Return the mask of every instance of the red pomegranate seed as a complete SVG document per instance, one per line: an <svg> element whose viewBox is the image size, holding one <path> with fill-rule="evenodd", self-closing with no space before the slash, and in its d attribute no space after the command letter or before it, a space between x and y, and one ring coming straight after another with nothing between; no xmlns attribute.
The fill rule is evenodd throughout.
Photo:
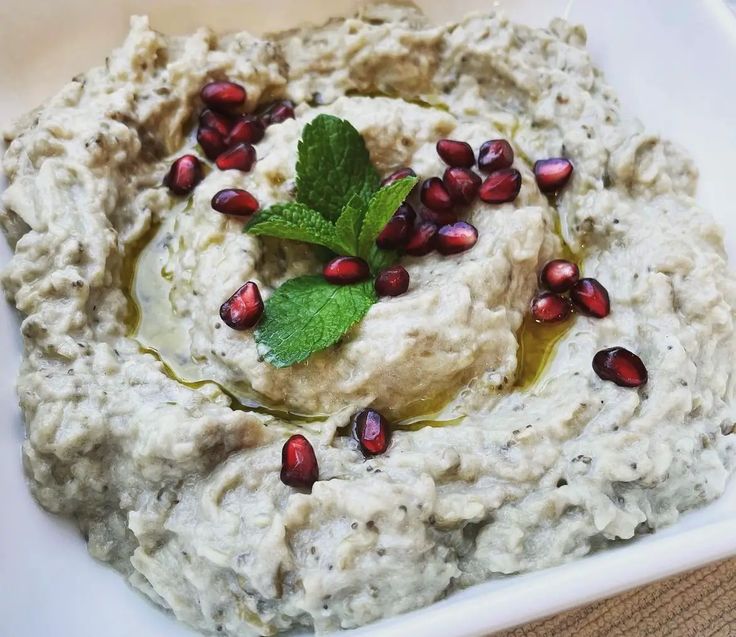
<svg viewBox="0 0 736 637"><path fill-rule="evenodd" d="M317 459L311 443L301 434L294 434L286 441L282 449L282 464L280 474L281 481L288 486L299 489L310 489L319 478L319 469Z"/></svg>
<svg viewBox="0 0 736 637"><path fill-rule="evenodd" d="M424 220L432 223L439 227L446 225L450 225L458 221L458 214L453 210L433 210L429 208L423 208L421 211L421 215Z"/></svg>
<svg viewBox="0 0 736 637"><path fill-rule="evenodd" d="M395 265L386 268L380 271L376 278L374 286L376 291L379 296L398 296L405 293L408 289L410 281L409 273L402 265Z"/></svg>
<svg viewBox="0 0 736 637"><path fill-rule="evenodd" d="M601 379L611 381L622 387L637 387L646 383L648 379L648 372L643 362L637 355L622 347L614 347L596 352L592 362L592 366L595 372Z"/></svg>
<svg viewBox="0 0 736 637"><path fill-rule="evenodd" d="M534 165L534 173L538 186L543 193L551 193L561 189L568 183L573 171L573 165L569 159L559 157L540 160L536 161Z"/></svg>
<svg viewBox="0 0 736 637"><path fill-rule="evenodd" d="M471 146L466 142L448 139L442 139L437 142L436 147L437 153L448 166L455 167L469 168L475 164L475 157Z"/></svg>
<svg viewBox="0 0 736 637"><path fill-rule="evenodd" d="M203 178L203 172L200 160L195 155L184 155L173 162L167 174L164 179L164 183L173 193L181 195L190 193Z"/></svg>
<svg viewBox="0 0 736 637"><path fill-rule="evenodd" d="M582 278L570 290L570 297L574 304L579 309L585 314L598 318L605 318L610 312L610 301L608 292L602 284L595 279L591 278Z"/></svg>
<svg viewBox="0 0 736 637"><path fill-rule="evenodd" d="M228 111L243 105L246 99L246 91L244 87L238 84L227 81L216 81L206 84L201 90L200 95L203 101L209 106L217 110L223 110Z"/></svg>
<svg viewBox="0 0 736 637"><path fill-rule="evenodd" d="M482 182L481 177L471 170L466 168L456 167L451 167L445 170L443 177L443 182L453 201L459 204L471 204L477 196Z"/></svg>
<svg viewBox="0 0 736 637"><path fill-rule="evenodd" d="M569 317L572 308L569 300L555 293L549 292L543 292L538 294L532 299L530 308L533 319L539 323L551 323L563 321Z"/></svg>
<svg viewBox="0 0 736 637"><path fill-rule="evenodd" d="M244 143L256 144L263 139L265 129L261 120L250 115L244 115L235 122L225 140L226 145L229 147L237 144Z"/></svg>
<svg viewBox="0 0 736 637"><path fill-rule="evenodd" d="M509 142L503 139L495 139L484 142L479 149L478 162L478 166L481 171L488 173L511 167L514 159L514 152Z"/></svg>
<svg viewBox="0 0 736 637"><path fill-rule="evenodd" d="M343 285L355 283L366 280L370 277L370 269L367 263L362 259L358 257L346 256L340 256L333 259L324 266L323 271L323 275L328 282L338 285Z"/></svg>
<svg viewBox="0 0 736 637"><path fill-rule="evenodd" d="M434 210L446 210L452 207L453 203L449 193L442 180L438 177L431 177L422 183L420 194L420 199L425 206Z"/></svg>
<svg viewBox="0 0 736 637"><path fill-rule="evenodd" d="M564 259L556 259L548 262L543 268L540 277L541 284L545 287L554 292L566 292L579 281L579 267L574 263Z"/></svg>
<svg viewBox="0 0 736 637"><path fill-rule="evenodd" d="M354 416L353 427L353 433L364 455L371 456L384 453L387 449L389 445L391 437L391 428L389 423L385 417L377 411L370 409L365 409Z"/></svg>
<svg viewBox="0 0 736 637"><path fill-rule="evenodd" d="M451 225L447 225L440 227L437 236L437 251L444 255L448 255L460 253L468 250L476 244L478 237L478 230L472 225L462 220Z"/></svg>
<svg viewBox="0 0 736 637"><path fill-rule="evenodd" d="M399 207L394 214L394 216L403 216L407 218L412 225L417 217L416 213L414 209L411 205L404 201Z"/></svg>
<svg viewBox="0 0 736 637"><path fill-rule="evenodd" d="M224 139L229 134L232 126L232 123L229 118L222 114L216 112L210 109L205 109L200 113L199 122L200 127L210 128L216 130Z"/></svg>
<svg viewBox="0 0 736 637"><path fill-rule="evenodd" d="M258 210L259 206L258 202L252 194L245 190L233 188L219 191L213 197L211 201L211 205L214 210L225 214L237 216L247 216L252 214Z"/></svg>
<svg viewBox="0 0 736 637"><path fill-rule="evenodd" d="M436 245L437 227L434 223L425 221L420 223L414 228L407 244L403 250L408 254L414 256L423 256L433 251Z"/></svg>
<svg viewBox="0 0 736 637"><path fill-rule="evenodd" d="M380 233L376 239L376 245L381 249L387 250L403 247L408 242L413 226L416 215L412 207L405 203L400 206Z"/></svg>
<svg viewBox="0 0 736 637"><path fill-rule="evenodd" d="M220 308L220 317L231 329L244 330L254 327L262 316L264 306L257 284L249 280L235 292Z"/></svg>
<svg viewBox="0 0 736 637"><path fill-rule="evenodd" d="M197 133L197 140L206 155L209 159L216 159L226 148L225 142L222 136L214 128L200 127Z"/></svg>
<svg viewBox="0 0 736 637"><path fill-rule="evenodd" d="M401 179L408 177L416 177L416 173L412 168L408 167L403 167L393 172L384 178L381 182L381 187L387 186Z"/></svg>
<svg viewBox="0 0 736 637"><path fill-rule="evenodd" d="M250 144L246 143L241 143L225 151L218 156L215 162L217 166L220 170L225 170L236 169L247 173L252 167L256 159L256 152L254 147Z"/></svg>
<svg viewBox="0 0 736 637"><path fill-rule="evenodd" d="M295 118L294 105L290 100L281 100L268 104L261 112L261 120L265 126L281 123L287 119L291 119Z"/></svg>
<svg viewBox="0 0 736 637"><path fill-rule="evenodd" d="M511 168L506 168L491 173L485 180L480 187L479 194L480 199L487 203L499 204L514 201L519 193L521 186L521 175L518 170Z"/></svg>

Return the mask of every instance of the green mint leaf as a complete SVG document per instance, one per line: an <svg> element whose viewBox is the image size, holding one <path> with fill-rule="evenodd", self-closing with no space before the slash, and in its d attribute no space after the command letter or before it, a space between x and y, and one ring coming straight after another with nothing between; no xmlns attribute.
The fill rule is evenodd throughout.
<svg viewBox="0 0 736 637"><path fill-rule="evenodd" d="M417 177L406 177L378 190L370 199L360 233L358 244L358 255L370 262L371 255L375 253L375 240L399 206L407 197L417 181Z"/></svg>
<svg viewBox="0 0 736 637"><path fill-rule="evenodd" d="M382 269L397 262L399 256L397 251L391 250L384 250L379 248L374 244L371 248L370 254L368 255L367 259L372 271L376 274Z"/></svg>
<svg viewBox="0 0 736 637"><path fill-rule="evenodd" d="M371 281L342 286L330 284L322 276L303 276L286 282L275 291L265 304L264 317L255 334L259 349L266 361L279 368L286 367L305 360L313 353L324 349L334 344L354 325L362 319L377 299Z"/></svg>
<svg viewBox="0 0 736 637"><path fill-rule="evenodd" d="M335 228L337 237L344 249L344 253L348 255L356 255L358 250L358 239L362 225L366 205L358 194L352 196L350 200L343 209L335 224Z"/></svg>
<svg viewBox="0 0 736 637"><path fill-rule="evenodd" d="M244 231L254 235L266 235L286 239L296 240L324 246L336 252L341 252L341 246L337 237L334 224L327 220L318 212L302 204L292 202L283 204L275 204L263 210L253 217L245 227Z"/></svg>
<svg viewBox="0 0 736 637"><path fill-rule="evenodd" d="M298 146L298 156L296 168L297 201L321 213L332 222L336 220L353 195L358 195L365 203L379 186L379 176L371 163L368 151L361 135L349 122L330 115L321 114L304 127Z"/></svg>

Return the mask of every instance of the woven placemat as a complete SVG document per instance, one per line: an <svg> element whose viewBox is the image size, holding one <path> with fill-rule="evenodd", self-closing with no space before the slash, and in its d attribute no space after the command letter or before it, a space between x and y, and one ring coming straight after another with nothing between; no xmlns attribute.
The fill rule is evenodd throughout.
<svg viewBox="0 0 736 637"><path fill-rule="evenodd" d="M500 633L495 633L493 637L736 637L736 558L732 558L619 595L584 607Z"/></svg>

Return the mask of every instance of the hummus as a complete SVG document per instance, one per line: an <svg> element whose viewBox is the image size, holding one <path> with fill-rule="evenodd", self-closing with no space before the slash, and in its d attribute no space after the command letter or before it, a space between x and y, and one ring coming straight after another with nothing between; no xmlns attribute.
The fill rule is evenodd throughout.
<svg viewBox="0 0 736 637"><path fill-rule="evenodd" d="M455 24L434 27L415 8L378 5L352 18L257 38L245 32L220 37L204 29L186 37L165 37L134 17L128 38L103 66L75 78L59 94L15 124L3 165L10 184L3 196L0 222L16 252L1 281L21 315L25 349L17 388L28 431L22 452L33 492L43 507L76 520L94 556L110 563L150 598L205 634L268 635L300 626L323 631L353 627L429 604L455 590L497 576L554 565L674 522L680 512L719 497L734 463L734 382L736 285L727 269L720 228L695 204L696 170L684 152L621 116L616 98L588 58L583 29L555 19L544 31L516 25L493 13L472 15ZM442 137L466 140L476 149L485 139L508 138L524 183L516 201L498 206L475 203L466 215L480 234L473 250L451 257L402 258L412 280L407 294L378 302L338 345L290 368L278 369L260 359L252 332L228 329L216 311L245 280L256 281L265 297L290 277L319 272L321 262L309 245L245 235L242 222L213 212L209 199L222 188L246 188L265 206L293 197L296 147L304 125L322 112L339 116L358 128L381 175L409 165L425 178L444 171L434 145ZM176 197L160 184L174 157L196 151L192 130L202 84L224 76L247 87L249 108L278 97L296 102L296 118L268 128L252 172L211 170L189 198ZM573 252L585 275L601 280L611 295L612 314L602 320L577 316L560 332L553 356L532 382L519 383L519 335L542 264L565 250ZM279 481L282 444L297 429L313 442L319 462L319 479L308 494L298 492ZM638 390L598 379L590 367L596 350L624 345L646 361L650 382ZM380 410L397 425L387 453L366 460L344 429L354 412L369 405ZM539 192L531 168L535 159L563 155L575 161L574 179L554 202Z"/></svg>

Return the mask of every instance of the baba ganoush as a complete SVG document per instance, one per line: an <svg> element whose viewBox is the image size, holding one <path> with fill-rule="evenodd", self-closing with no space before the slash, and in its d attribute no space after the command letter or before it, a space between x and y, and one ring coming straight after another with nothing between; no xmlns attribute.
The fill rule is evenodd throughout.
<svg viewBox="0 0 736 637"><path fill-rule="evenodd" d="M271 635L301 626L321 632L354 627L430 604L453 591L495 577L554 565L675 522L681 512L719 497L734 464L735 285L727 266L720 228L694 201L697 170L683 151L622 116L615 96L589 58L583 29L555 19L546 29L532 29L488 12L436 27L411 5L366 7L355 16L257 38L245 32L219 36L205 29L181 38L161 35L142 17L132 18L129 36L102 66L76 77L49 101L14 124L3 164L8 180L0 221L15 254L2 275L4 290L21 315L24 350L17 389L28 433L22 451L33 494L43 507L77 522L94 557L110 563L149 598L204 634ZM268 212L305 199L307 138L322 122L361 140L376 176L416 187L391 221L401 236L382 240L399 249L391 272L378 274L357 256L255 231ZM318 286L366 280L360 314L299 360L278 361L267 333L281 287L306 276ZM340 182L328 163L313 162L315 188ZM225 150L239 117L245 142Z"/></svg>

